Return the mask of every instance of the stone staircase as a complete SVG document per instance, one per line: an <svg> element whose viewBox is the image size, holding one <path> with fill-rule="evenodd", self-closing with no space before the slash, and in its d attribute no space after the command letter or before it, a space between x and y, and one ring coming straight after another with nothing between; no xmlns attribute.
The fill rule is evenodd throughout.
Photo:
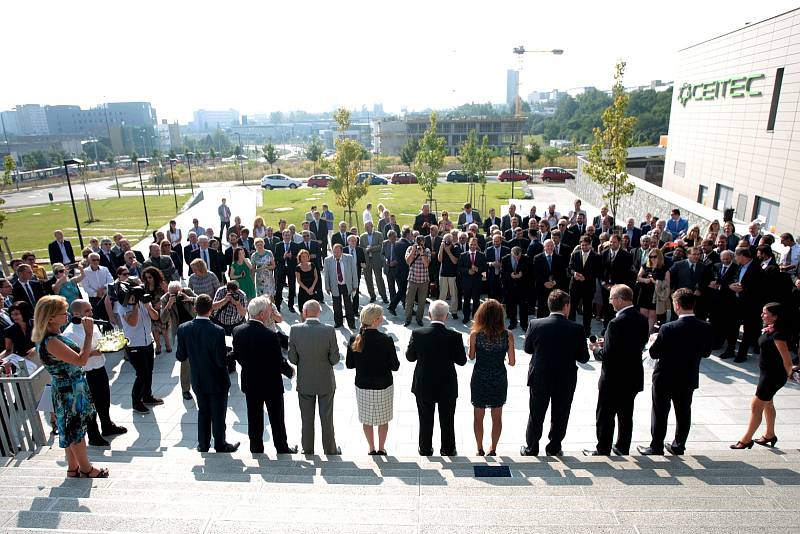
<svg viewBox="0 0 800 534"><path fill-rule="evenodd" d="M56 529L63 532L231 533L268 532L293 533L430 533L561 532L565 533L602 532L658 533L758 531L796 533L800 506L800 452L796 450L769 450L696 452L689 456L588 458L581 456L548 457L444 458L394 457L254 456L244 452L219 455L175 448L160 451L110 450L89 452L93 461L111 470L109 480L66 479L62 450L55 448L3 460L0 475L0 533L39 532ZM475 466L507 467L510 477L475 477Z"/></svg>

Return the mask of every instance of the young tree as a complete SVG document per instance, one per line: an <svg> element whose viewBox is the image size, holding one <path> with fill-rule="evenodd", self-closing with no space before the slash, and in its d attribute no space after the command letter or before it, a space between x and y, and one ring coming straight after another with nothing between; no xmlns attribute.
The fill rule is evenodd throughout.
<svg viewBox="0 0 800 534"><path fill-rule="evenodd" d="M603 128L593 128L595 139L587 156L588 162L585 169L589 176L604 189L603 198L607 200L613 216L618 217L618 206L622 197L633 193L635 186L627 181L626 165L627 159L627 149L631 141L633 129L636 119L625 114L630 96L624 90L623 79L626 63L620 60L615 68L612 104L602 114Z"/></svg>
<svg viewBox="0 0 800 534"><path fill-rule="evenodd" d="M436 136L436 114L431 112L429 128L425 132L419 142L419 148L416 154L413 167L418 179L418 183L421 189L426 192L428 202L433 201L433 191L438 183L438 174L444 163L444 159L447 153L445 148L446 144L445 138Z"/></svg>
<svg viewBox="0 0 800 534"><path fill-rule="evenodd" d="M313 174L317 174L317 164L322 155L324 148L320 140L315 136L305 150L305 158L313 162Z"/></svg>
<svg viewBox="0 0 800 534"><path fill-rule="evenodd" d="M485 201L485 190L487 182L486 175L492 163L493 152L489 145L488 136L484 136L480 146L476 148L475 163L475 169L482 190L480 194Z"/></svg>
<svg viewBox="0 0 800 534"><path fill-rule="evenodd" d="M534 165L541 157L542 153L540 145L536 142L532 142L526 149L524 154L527 162L529 163L532 174Z"/></svg>
<svg viewBox="0 0 800 534"><path fill-rule="evenodd" d="M322 170L336 177L329 184L329 188L334 192L337 205L344 208L350 226L353 225L354 208L358 200L367 194L367 179L360 184L356 182L356 177L360 169L364 149L361 144L352 139L348 139L345 134L350 125L350 111L340 107L334 114L334 118L339 126L339 135L336 140L335 145L336 151L332 159L322 161Z"/></svg>
<svg viewBox="0 0 800 534"><path fill-rule="evenodd" d="M400 158L402 163L410 169L415 159L417 152L419 148L419 141L415 138L409 138L400 153Z"/></svg>
<svg viewBox="0 0 800 534"><path fill-rule="evenodd" d="M548 166L554 165L560 154L559 150L554 147L547 147L543 152L542 156L545 160Z"/></svg>
<svg viewBox="0 0 800 534"><path fill-rule="evenodd" d="M474 203L474 187L472 177L477 175L477 157L478 145L476 132L473 128L469 133L467 138L461 146L457 157L462 167L462 172L469 177L469 184L467 190L467 202Z"/></svg>
<svg viewBox="0 0 800 534"><path fill-rule="evenodd" d="M272 143L268 143L268 144L264 146L263 150L265 159L269 163L271 172L274 164L278 160L278 156L275 148Z"/></svg>
<svg viewBox="0 0 800 534"><path fill-rule="evenodd" d="M4 189L5 185L11 184L11 176L12 172L16 169L16 164L12 156L6 155L4 158L4 169L2 183L0 187L0 190ZM0 228L2 228L4 221L6 217L4 210L0 210ZM6 203L4 199L0 198L0 205Z"/></svg>

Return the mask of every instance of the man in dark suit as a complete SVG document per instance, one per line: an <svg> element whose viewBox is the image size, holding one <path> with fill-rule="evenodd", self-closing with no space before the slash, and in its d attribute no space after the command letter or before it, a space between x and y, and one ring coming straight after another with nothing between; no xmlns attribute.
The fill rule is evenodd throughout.
<svg viewBox="0 0 800 534"><path fill-rule="evenodd" d="M698 387L700 361L711 354L711 325L696 318L693 313L696 296L687 288L677 290L672 296L673 306L679 318L662 326L656 339L649 350L650 357L657 360L652 379L651 443L649 447L636 447L640 453L646 455L662 455L665 448L674 455L684 454L691 423L691 407L693 392ZM676 427L674 440L670 443L663 443L667 430L667 423L671 403L675 411Z"/></svg>
<svg viewBox="0 0 800 534"><path fill-rule="evenodd" d="M466 362L466 355L461 334L446 327L444 323L448 318L449 307L445 301L437 300L429 305L430 325L416 329L412 332L405 356L409 362L416 362L412 385L412 391L416 397L420 427L418 453L423 456L433 456L432 439L435 409L438 404L441 439L440 455L445 456L453 456L457 454L455 441L454 418L458 389L455 365L463 366Z"/></svg>
<svg viewBox="0 0 800 534"><path fill-rule="evenodd" d="M743 328L742 338L734 362L739 363L746 361L750 347L756 345L761 327L761 310L764 303L764 285L765 275L759 264L753 259L749 248L736 248L735 253L735 260L739 267L736 280L728 287L736 294L735 319L736 328L729 331L728 346L724 354L719 357L724 359L732 357L732 348L735 344L740 324Z"/></svg>
<svg viewBox="0 0 800 534"><path fill-rule="evenodd" d="M549 294L547 301L550 316L531 321L526 336L524 350L532 356L528 372L527 384L530 389L529 407L530 411L526 432L526 444L519 449L522 456L537 456L544 420L548 407L552 401L551 416L550 442L545 449L548 455L562 455L561 442L565 436L573 397L577 380L577 369L576 362L586 363L590 357L581 326L567 319L569 312L569 296L566 292L556 289Z"/></svg>
<svg viewBox="0 0 800 534"><path fill-rule="evenodd" d="M183 253L184 263L188 266L193 258L192 253L199 249L198 237L196 233L190 232L188 239L189 243L183 248ZM189 269L189 273L191 276L191 269Z"/></svg>
<svg viewBox="0 0 800 534"><path fill-rule="evenodd" d="M298 244L293 242L291 231L287 229L282 233L283 241L275 246L274 252L276 263L275 273L276 283L275 303L279 312L282 300L282 292L284 287L288 285L288 293L287 300L289 310L295 313L294 306L296 291L296 283L295 272L297 264L297 256L300 250Z"/></svg>
<svg viewBox="0 0 800 534"><path fill-rule="evenodd" d="M539 254L543 252L544 248L539 235L538 229L529 229L527 234L530 241L527 249L525 253L528 258L532 260Z"/></svg>
<svg viewBox="0 0 800 534"><path fill-rule="evenodd" d="M563 257L554 254L555 244L549 239L544 242L544 251L535 257L533 261L533 273L535 282L537 309L537 318L547 317L549 313L549 309L547 304L549 295L554 289L566 287L566 282L562 274L566 272Z"/></svg>
<svg viewBox="0 0 800 534"><path fill-rule="evenodd" d="M67 265L75 262L74 252L70 241L64 239L63 231L57 229L54 233L55 240L48 245L48 254L51 265L55 263L61 263Z"/></svg>
<svg viewBox="0 0 800 534"><path fill-rule="evenodd" d="M751 249L751 254L755 255L757 247L761 244L762 235L760 232L760 227L759 223L754 221L749 224L748 229L748 234L741 237L748 240L750 251Z"/></svg>
<svg viewBox="0 0 800 534"><path fill-rule="evenodd" d="M459 229L466 231L470 225L474 223L480 226L482 221L478 212L472 209L471 203L468 202L464 204L462 213L460 213L457 221L457 225Z"/></svg>
<svg viewBox="0 0 800 534"><path fill-rule="evenodd" d="M211 322L212 298L206 295L199 295L195 301L196 318L179 326L177 333L177 342L176 359L181 362L189 360L191 373L191 384L196 396L198 408L198 451L206 453L209 449L212 432L216 452L235 452L238 448L240 443L228 444L225 438L225 421L230 383L227 367L227 350L223 328Z"/></svg>
<svg viewBox="0 0 800 534"><path fill-rule="evenodd" d="M518 226L514 238L510 241L506 242L505 245L510 249L514 247L519 247L524 253L528 248L530 244L530 240L526 238L526 235L524 229Z"/></svg>
<svg viewBox="0 0 800 534"><path fill-rule="evenodd" d="M463 299L462 306L462 310L463 316L462 323L467 324L472 316L476 313L480 304L480 298L482 287L482 273L487 271L488 265L485 254L478 249L478 239L474 237L469 240L469 249L460 255L457 267L461 282L461 291Z"/></svg>
<svg viewBox="0 0 800 534"><path fill-rule="evenodd" d="M396 307L400 302L404 303L406 297L409 268L408 264L404 261L406 252L412 243L411 238L412 234L411 229L405 225L401 231L401 237L394 245L393 257L397 260L395 278L397 288L395 296L390 302L387 308L392 315L396 315Z"/></svg>
<svg viewBox="0 0 800 534"><path fill-rule="evenodd" d="M594 217L592 224L597 231L603 226L603 222L608 215L610 222L611 226L613 226L614 222L613 216L609 216L608 211L608 207L604 205L600 210L600 215Z"/></svg>
<svg viewBox="0 0 800 534"><path fill-rule="evenodd" d="M621 244L620 237L615 234L610 237L610 247L603 252L602 257L602 267L603 321L605 328L613 316L613 309L608 301L611 287L618 284L632 285L633 276L632 263L633 258L630 253L621 248Z"/></svg>
<svg viewBox="0 0 800 534"><path fill-rule="evenodd" d="M297 447L288 447L284 417L284 389L282 375L291 378L295 372L283 357L278 336L264 324L271 314L271 303L263 296L251 300L248 304L249 321L233 329L233 351L235 359L242 365L241 378L241 388L246 397L249 441L251 453L263 453L264 408L266 404L271 430L273 443L278 454L291 454L297 452Z"/></svg>
<svg viewBox="0 0 800 534"><path fill-rule="evenodd" d="M317 268L320 275L322 270L325 253L321 249L317 241L312 239L310 231L304 230L301 233L303 241L298 244L300 250L307 250L310 255L310 260ZM318 283L317 287L321 290L321 285Z"/></svg>
<svg viewBox="0 0 800 534"><path fill-rule="evenodd" d="M690 247L687 251L687 259L675 262L670 268L670 285L672 291L683 288L687 288L694 292L697 298L694 309L695 314L704 321L707 313L707 308L704 301L704 292L710 280L708 273L707 266L700 261L700 250L696 247Z"/></svg>
<svg viewBox="0 0 800 534"><path fill-rule="evenodd" d="M313 218L309 225L309 229L316 236L316 241L319 246L323 256L326 255L328 247L328 236L330 229L328 228L327 221L321 218L321 216L319 212L315 210L313 213Z"/></svg>
<svg viewBox="0 0 800 534"><path fill-rule="evenodd" d="M641 267L647 263L648 255L652 245L652 238L647 235L643 235L640 239L640 246L630 251L632 258L632 268L634 274L638 273Z"/></svg>
<svg viewBox="0 0 800 534"><path fill-rule="evenodd" d="M45 291L41 282L33 279L33 272L29 264L22 263L16 267L17 281L12 284L12 294L14 302L23 301L28 303L34 309L38 301L45 296Z"/></svg>
<svg viewBox="0 0 800 534"><path fill-rule="evenodd" d="M580 248L573 253L570 259L569 269L570 281L570 308L569 319L575 321L578 306L580 303L582 311L582 319L585 335L587 339L591 333L592 305L595 293L597 278L601 270L601 257L591 248L591 239L587 236L582 236L580 240Z"/></svg>
<svg viewBox="0 0 800 534"><path fill-rule="evenodd" d="M720 262L720 255L714 248L714 242L710 239L704 239L701 244L700 249L701 254L700 261L705 264L708 269L711 269L716 264Z"/></svg>
<svg viewBox="0 0 800 534"><path fill-rule="evenodd" d="M500 218L496 216L495 208L490 208L488 213L488 217L483 221L483 228L485 234L489 235L491 226L496 225L499 229L502 223Z"/></svg>
<svg viewBox="0 0 800 534"><path fill-rule="evenodd" d="M640 245L640 239L642 235L642 230L636 226L634 217L627 220L627 225L622 231L623 235L628 235L630 242L630 249L638 248Z"/></svg>
<svg viewBox="0 0 800 534"><path fill-rule="evenodd" d="M571 234L571 242L577 244L580 242L580 238L585 234L588 226L586 222L586 218L585 213L579 212L576 216L576 222L568 227L567 231Z"/></svg>
<svg viewBox="0 0 800 534"><path fill-rule="evenodd" d="M350 235L347 229L347 225L345 221L341 221L339 224L339 231L331 235L331 246L336 244L340 244L343 248L347 248L347 237Z"/></svg>
<svg viewBox="0 0 800 534"><path fill-rule="evenodd" d="M510 204L508 208L508 213L501 218L501 231L505 232L512 227L511 219L517 219L517 226L521 226L523 218L516 213L516 205Z"/></svg>
<svg viewBox="0 0 800 534"><path fill-rule="evenodd" d="M643 376L642 353L648 340L649 328L648 319L633 308L633 291L626 285L615 285L610 292L610 298L617 315L609 323L599 352L602 360L602 370L598 385L598 398L596 411L597 443L596 449L592 451L584 450L585 455L602 456L611 454L616 416L619 423L618 435L613 450L616 454L625 455L629 454L633 425L634 398L643 388ZM596 346L589 345L593 351L597 350Z"/></svg>
<svg viewBox="0 0 800 534"><path fill-rule="evenodd" d="M523 330L527 330L528 322L528 286L532 283L530 271L531 267L529 258L523 255L521 247L513 247L510 253L502 258L502 270L504 297L503 301L506 309L506 314L509 320L509 329L514 330L518 323L518 318Z"/></svg>
<svg viewBox="0 0 800 534"><path fill-rule="evenodd" d="M570 247L563 243L562 238L563 238L563 234L561 230L555 230L551 232L550 238L554 244L554 255L559 256L564 260L562 264L565 270L566 270L571 254L573 251L574 247Z"/></svg>
<svg viewBox="0 0 800 534"><path fill-rule="evenodd" d="M190 253L190 263L195 259L199 258L204 260L209 271L214 273L217 277L221 284L224 281L223 274L225 270L225 261L221 254L208 246L209 240L207 236L203 235L198 238L199 248Z"/></svg>
<svg viewBox="0 0 800 534"><path fill-rule="evenodd" d="M488 266L487 276L488 288L488 297L502 302L503 292L503 284L502 286L503 277L501 272L502 266L502 259L510 253L510 249L503 245L503 239L499 234L495 234L492 238L492 244L486 248L485 253L486 259Z"/></svg>
<svg viewBox="0 0 800 534"><path fill-rule="evenodd" d="M708 297L708 307L710 315L710 321L712 328L712 348L720 349L727 339L729 343L723 356L729 358L734 356L736 339L738 335L739 324L736 320L736 295L729 287L738 280L738 266L734 261L734 253L725 249L720 255L720 262L713 266L712 278L709 282Z"/></svg>
<svg viewBox="0 0 800 534"><path fill-rule="evenodd" d="M387 287L390 303L395 300L397 284L396 276L399 262L397 258L394 254L394 248L397 242L397 233L393 230L389 230L386 235L388 238L383 241L381 254L384 256L384 265L383 269L386 277Z"/></svg>
<svg viewBox="0 0 800 534"><path fill-rule="evenodd" d="M415 216L413 228L416 231L421 235L425 236L429 235L431 226L436 224L436 216L430 212L430 208L428 204L424 204L421 209L421 212Z"/></svg>

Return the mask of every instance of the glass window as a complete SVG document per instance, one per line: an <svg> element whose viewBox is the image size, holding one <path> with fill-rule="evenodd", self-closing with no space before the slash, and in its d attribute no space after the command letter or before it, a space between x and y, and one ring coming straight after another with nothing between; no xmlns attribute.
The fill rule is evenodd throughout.
<svg viewBox="0 0 800 534"><path fill-rule="evenodd" d="M715 196L714 209L720 211L724 211L725 209L733 207L733 188L719 184L717 184Z"/></svg>
<svg viewBox="0 0 800 534"><path fill-rule="evenodd" d="M684 177L685 175L685 162L677 161L674 162L674 167L673 174L677 176Z"/></svg>
<svg viewBox="0 0 800 534"><path fill-rule="evenodd" d="M708 187L704 185L700 185L698 190L697 201L698 203L703 204L706 202L708 193Z"/></svg>
<svg viewBox="0 0 800 534"><path fill-rule="evenodd" d="M767 228L776 227L779 208L780 203L757 196L754 204L753 219L761 218L764 222L763 225Z"/></svg>

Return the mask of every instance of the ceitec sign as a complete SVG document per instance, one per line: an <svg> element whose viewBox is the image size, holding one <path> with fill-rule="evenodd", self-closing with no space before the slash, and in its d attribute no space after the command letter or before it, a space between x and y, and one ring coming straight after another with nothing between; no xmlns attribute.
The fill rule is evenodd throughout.
<svg viewBox="0 0 800 534"><path fill-rule="evenodd" d="M757 90L752 87L755 82L765 79L765 74L756 74L749 76L743 76L721 80L696 84L684 83L680 89L677 97L681 104L685 107L689 100L701 101L706 100L714 100L729 97L733 98L756 97L762 96L762 92Z"/></svg>

